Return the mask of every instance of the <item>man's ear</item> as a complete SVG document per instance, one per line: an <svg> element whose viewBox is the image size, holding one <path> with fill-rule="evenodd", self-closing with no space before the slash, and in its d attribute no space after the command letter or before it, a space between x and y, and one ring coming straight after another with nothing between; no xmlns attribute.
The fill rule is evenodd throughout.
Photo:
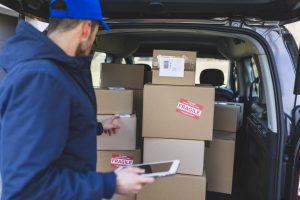
<svg viewBox="0 0 300 200"><path fill-rule="evenodd" d="M82 41L87 41L89 38L91 34L92 26L92 22L87 20L86 20L82 22L82 36L81 34Z"/></svg>

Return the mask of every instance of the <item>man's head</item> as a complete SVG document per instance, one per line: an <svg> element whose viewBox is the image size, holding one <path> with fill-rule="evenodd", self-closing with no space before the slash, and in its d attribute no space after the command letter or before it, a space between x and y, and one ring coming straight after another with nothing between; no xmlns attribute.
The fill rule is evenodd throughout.
<svg viewBox="0 0 300 200"><path fill-rule="evenodd" d="M88 55L91 49L93 43L95 39L100 22L108 31L110 27L103 21L102 17L102 13L99 0L51 0L50 5L50 21L48 29L48 36L52 39L68 53L75 56L82 55Z"/></svg>
<svg viewBox="0 0 300 200"><path fill-rule="evenodd" d="M63 39L72 39L72 42L77 43L76 47L75 56L84 55L88 55L94 42L99 27L99 23L98 21L71 19L67 18L63 19L59 18L51 18L49 22L48 32L48 36L55 35L59 36L60 37L66 37Z"/></svg>

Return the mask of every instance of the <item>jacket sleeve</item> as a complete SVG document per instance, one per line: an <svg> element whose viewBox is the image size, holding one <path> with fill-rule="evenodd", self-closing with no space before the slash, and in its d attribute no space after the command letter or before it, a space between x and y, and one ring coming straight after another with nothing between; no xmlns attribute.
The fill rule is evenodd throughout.
<svg viewBox="0 0 300 200"><path fill-rule="evenodd" d="M78 199L99 200L103 198L111 198L115 191L116 183L116 177L114 172L107 173L87 172L80 172L74 171L68 168L60 168L54 164L64 150L68 136L69 115L71 106L71 99L64 85L53 76L46 73L31 73L17 77L12 85L8 87L4 93L5 99L1 104L1 129L0 142L1 173L3 184L2 199L29 199L33 200L38 199L58 199L71 200Z"/></svg>
<svg viewBox="0 0 300 200"><path fill-rule="evenodd" d="M97 125L97 134L98 136L102 135L104 128L103 130L103 126L101 122L98 122Z"/></svg>

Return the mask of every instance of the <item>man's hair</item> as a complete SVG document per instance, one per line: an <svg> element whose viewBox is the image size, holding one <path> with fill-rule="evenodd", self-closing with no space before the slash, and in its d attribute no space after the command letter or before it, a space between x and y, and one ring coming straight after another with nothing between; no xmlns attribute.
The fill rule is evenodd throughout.
<svg viewBox="0 0 300 200"><path fill-rule="evenodd" d="M47 29L48 34L53 33L51 32L58 31L65 32L73 29L80 24L83 20L78 19L62 18L50 18L49 23L49 25ZM99 23L99 22L94 20L90 20L92 21L92 31Z"/></svg>

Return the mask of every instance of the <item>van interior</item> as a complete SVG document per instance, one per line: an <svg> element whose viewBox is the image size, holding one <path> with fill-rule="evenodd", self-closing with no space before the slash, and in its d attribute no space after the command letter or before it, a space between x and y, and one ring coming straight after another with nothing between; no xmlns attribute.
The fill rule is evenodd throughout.
<svg viewBox="0 0 300 200"><path fill-rule="evenodd" d="M236 135L235 159L233 189L232 195L228 195L211 192L207 192L207 199L250 199L262 200L273 199L274 193L276 173L278 166L277 153L276 149L278 144L276 134L278 131L276 113L277 111L275 94L276 90L272 81L272 70L266 50L259 41L245 34L205 29L197 30L194 29L158 28L153 28L121 29L114 29L108 32L104 31L99 31L94 47L95 55L94 60L97 64L91 68L95 87L100 87L99 72L99 62L133 64L143 64L147 66L152 66L153 49L172 50L197 51L197 58L195 84L209 84L216 87L216 94L215 98L217 101L232 102L239 102L244 103L245 107L243 124ZM275 98L275 102L269 100Z"/></svg>

